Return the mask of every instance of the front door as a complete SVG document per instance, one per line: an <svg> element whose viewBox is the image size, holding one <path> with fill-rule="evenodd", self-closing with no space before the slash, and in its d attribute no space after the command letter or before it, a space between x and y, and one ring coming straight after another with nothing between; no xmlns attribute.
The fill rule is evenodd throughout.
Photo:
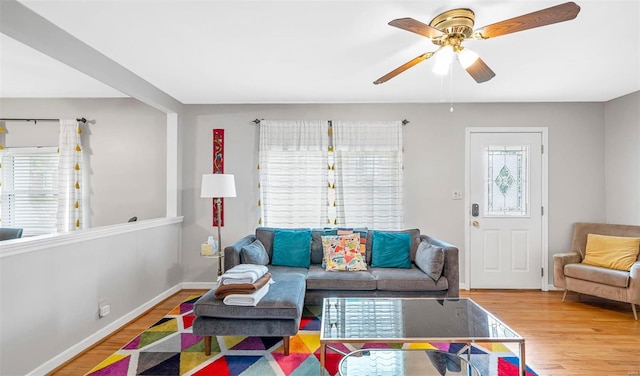
<svg viewBox="0 0 640 376"><path fill-rule="evenodd" d="M542 131L511 131L507 132L493 131L475 131L471 128L468 132L468 156L469 207L468 238L469 288L540 289L543 285L543 274L542 217L543 213L542 200Z"/></svg>

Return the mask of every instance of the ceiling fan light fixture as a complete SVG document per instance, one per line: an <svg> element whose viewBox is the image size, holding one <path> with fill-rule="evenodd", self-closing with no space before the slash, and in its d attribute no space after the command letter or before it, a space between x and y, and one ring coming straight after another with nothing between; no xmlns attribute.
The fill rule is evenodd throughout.
<svg viewBox="0 0 640 376"><path fill-rule="evenodd" d="M376 80L373 84L379 84L385 82L421 62L435 56L433 70L434 74L447 75L455 55L463 69L479 84L490 80L496 75L486 63L476 54L469 50L463 48L461 44L468 39L484 40L575 19L580 11L580 7L573 2L568 2L501 21L479 28L474 29L475 23L475 13L470 9L462 8L446 11L434 17L428 25L409 17L401 18L392 20L389 25L424 36L440 48L436 51L425 53L411 60Z"/></svg>
<svg viewBox="0 0 640 376"><path fill-rule="evenodd" d="M477 61L479 57L479 55L473 51L468 49L469 48L462 48L457 54L458 60L460 64L465 70Z"/></svg>
<svg viewBox="0 0 640 376"><path fill-rule="evenodd" d="M438 75L447 75L449 70L449 66L450 66L453 60L454 56L454 51L452 45L444 45L435 55L435 62L433 72Z"/></svg>

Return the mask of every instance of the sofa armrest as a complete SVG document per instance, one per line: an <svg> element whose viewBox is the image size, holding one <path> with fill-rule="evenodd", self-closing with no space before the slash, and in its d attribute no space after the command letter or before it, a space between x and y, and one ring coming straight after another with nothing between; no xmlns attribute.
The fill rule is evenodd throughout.
<svg viewBox="0 0 640 376"><path fill-rule="evenodd" d="M555 287L562 288L566 287L565 283L564 270L565 265L573 263L580 263L582 259L581 255L577 252L573 251L572 252L553 254L553 263L554 267L553 271L554 275L553 283Z"/></svg>
<svg viewBox="0 0 640 376"><path fill-rule="evenodd" d="M459 297L459 251L457 247L436 238L421 234L420 237L421 241L425 240L435 246L442 247L445 254L443 271L442 276L446 278L448 282L448 286L447 297Z"/></svg>
<svg viewBox="0 0 640 376"><path fill-rule="evenodd" d="M640 305L640 261L636 261L632 266L630 270L630 284L628 290L628 300L632 303Z"/></svg>
<svg viewBox="0 0 640 376"><path fill-rule="evenodd" d="M228 270L236 265L241 264L240 254L241 252L241 248L252 243L256 238L255 234L250 234L225 247L224 252L224 271Z"/></svg>

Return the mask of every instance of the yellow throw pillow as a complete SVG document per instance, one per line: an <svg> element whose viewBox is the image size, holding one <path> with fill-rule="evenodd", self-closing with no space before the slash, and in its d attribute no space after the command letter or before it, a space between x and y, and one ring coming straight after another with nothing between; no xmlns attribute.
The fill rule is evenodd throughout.
<svg viewBox="0 0 640 376"><path fill-rule="evenodd" d="M640 238L611 236L592 234L587 234L586 254L582 263L597 266L618 270L627 271L631 269L632 264L636 261L640 247Z"/></svg>

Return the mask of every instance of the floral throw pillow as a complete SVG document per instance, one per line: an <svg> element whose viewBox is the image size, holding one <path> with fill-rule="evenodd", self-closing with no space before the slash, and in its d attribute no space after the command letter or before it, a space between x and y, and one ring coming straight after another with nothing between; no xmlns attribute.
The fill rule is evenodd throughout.
<svg viewBox="0 0 640 376"><path fill-rule="evenodd" d="M366 265L366 254L368 227L362 227L360 228L324 228L325 233L324 235L341 235L360 234L360 252ZM326 258L323 253L322 264L322 268L326 268Z"/></svg>
<svg viewBox="0 0 640 376"><path fill-rule="evenodd" d="M365 227L361 228L337 228L337 235L358 234L360 235L360 251L366 263L366 255L367 237L368 229Z"/></svg>
<svg viewBox="0 0 640 376"><path fill-rule="evenodd" d="M366 262L360 250L360 234L356 234L329 236L322 236L322 241L324 253L324 258L326 261L325 271L361 271L366 270Z"/></svg>

